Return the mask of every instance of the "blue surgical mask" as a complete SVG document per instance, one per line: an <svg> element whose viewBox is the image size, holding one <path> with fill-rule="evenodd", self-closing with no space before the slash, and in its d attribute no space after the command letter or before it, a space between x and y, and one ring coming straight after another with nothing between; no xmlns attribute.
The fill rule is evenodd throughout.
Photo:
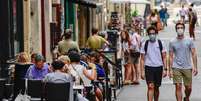
<svg viewBox="0 0 201 101"><path fill-rule="evenodd" d="M151 42L155 42L156 38L156 34L152 34L148 36L150 37L149 38Z"/></svg>

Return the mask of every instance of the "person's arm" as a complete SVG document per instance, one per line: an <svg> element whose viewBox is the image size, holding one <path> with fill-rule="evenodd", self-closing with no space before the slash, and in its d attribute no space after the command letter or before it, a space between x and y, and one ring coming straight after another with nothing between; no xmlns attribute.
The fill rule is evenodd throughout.
<svg viewBox="0 0 201 101"><path fill-rule="evenodd" d="M109 44L109 43L105 38L101 37L100 37L102 41L103 42L107 44L108 46Z"/></svg>
<svg viewBox="0 0 201 101"><path fill-rule="evenodd" d="M78 43L76 43L76 48L80 54L81 51L79 47Z"/></svg>
<svg viewBox="0 0 201 101"><path fill-rule="evenodd" d="M168 68L167 67L167 61L166 52L163 52L162 55L164 67L163 72L163 77L166 77L167 76L167 72Z"/></svg>
<svg viewBox="0 0 201 101"><path fill-rule="evenodd" d="M193 74L195 77L198 73L197 62L197 58L196 49L194 48L191 49L193 63L193 69L192 67L193 73Z"/></svg>
<svg viewBox="0 0 201 101"><path fill-rule="evenodd" d="M141 79L145 80L143 79L145 79L145 75L144 64L145 55L141 53L140 63L141 75Z"/></svg>
<svg viewBox="0 0 201 101"><path fill-rule="evenodd" d="M86 46L84 47L89 48L89 39L88 37L86 44Z"/></svg>
<svg viewBox="0 0 201 101"><path fill-rule="evenodd" d="M162 54L163 67L163 77L166 77L167 75L167 69L168 71L167 64L167 51L163 41L162 40L162 45L163 47L162 52L161 56Z"/></svg>
<svg viewBox="0 0 201 101"><path fill-rule="evenodd" d="M173 72L172 70L173 64L174 53L173 49L174 51L172 44L172 42L170 42L169 45L169 58L168 71L169 71L168 75L171 79L173 76Z"/></svg>
<svg viewBox="0 0 201 101"><path fill-rule="evenodd" d="M31 70L33 66L31 65L28 69L26 73L25 78L27 79L31 78Z"/></svg>
<svg viewBox="0 0 201 101"><path fill-rule="evenodd" d="M95 80L97 77L96 68L97 67L93 64L90 65L92 72L93 73L89 74L87 69L85 68L83 71L84 75L89 79L91 80Z"/></svg>

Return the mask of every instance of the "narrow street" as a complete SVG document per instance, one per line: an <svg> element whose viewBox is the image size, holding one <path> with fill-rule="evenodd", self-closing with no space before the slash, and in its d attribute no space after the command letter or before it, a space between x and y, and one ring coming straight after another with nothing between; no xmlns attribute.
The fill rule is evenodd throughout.
<svg viewBox="0 0 201 101"><path fill-rule="evenodd" d="M144 80L143 79L140 83L140 85L136 85L124 86L124 87L121 91L118 96L118 100L116 101L145 101L147 100L146 95L146 84ZM195 43L197 50L198 57L198 61L199 74L195 77L193 77L193 88L191 97L191 101L200 101L201 99L201 94L199 93L201 88L200 84L201 82L201 68L200 70L201 65L199 62L200 60L201 62L201 47L200 49L201 43L200 44L201 39L201 35L200 31L201 31L200 27L197 27L196 30L196 39ZM168 78L164 78L162 84L161 88L160 89L160 96L159 101L176 101L175 94L175 88L172 82L173 81ZM166 27L164 31L161 31L159 37L167 44L171 39L175 37L176 33L174 28L175 24L171 23L171 21L169 21L168 27ZM186 24L186 36L189 36L188 31L188 27Z"/></svg>

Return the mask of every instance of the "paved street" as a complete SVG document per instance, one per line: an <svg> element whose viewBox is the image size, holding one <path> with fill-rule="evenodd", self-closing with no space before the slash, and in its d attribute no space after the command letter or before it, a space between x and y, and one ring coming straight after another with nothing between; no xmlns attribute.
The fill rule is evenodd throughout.
<svg viewBox="0 0 201 101"><path fill-rule="evenodd" d="M141 81L141 84L136 86L131 85L129 86L125 86L121 91L118 97L118 101L146 101L146 86L145 81ZM200 49L201 43L201 28L196 27L196 36L197 38L195 42L197 48L198 56L198 64L199 72L198 76L194 77L193 80L193 89L191 97L191 101L201 101L201 81L201 68L200 70L201 64L199 63L201 60L201 47ZM175 95L173 94L175 94L174 90L175 91L174 85L172 84L172 80L168 79L170 78L164 78L163 81L162 85L160 89L160 97L159 101L176 101ZM167 43L176 35L173 23L169 23L169 25L165 30L160 33L159 37ZM188 30L188 26L186 26L186 30L187 30ZM188 35L187 33L186 35Z"/></svg>

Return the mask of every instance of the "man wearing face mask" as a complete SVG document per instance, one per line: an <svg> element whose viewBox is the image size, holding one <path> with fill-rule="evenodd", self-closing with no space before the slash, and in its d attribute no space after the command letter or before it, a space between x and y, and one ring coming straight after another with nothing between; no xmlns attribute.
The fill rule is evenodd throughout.
<svg viewBox="0 0 201 101"><path fill-rule="evenodd" d="M197 65L197 57L196 53L195 46L192 39L188 38L187 38L184 36L185 26L183 23L177 23L175 27L177 33L177 37L172 40L169 45L169 67L170 67L169 71L169 75L172 79L173 76L173 81L175 85L176 90L175 93L177 101L182 101L182 99L184 99L183 101L191 101L189 100L192 89L192 75L196 76L198 72ZM182 85L184 85L185 89L185 96L186 97L182 98ZM193 61L193 63L192 64L191 57Z"/></svg>
<svg viewBox="0 0 201 101"><path fill-rule="evenodd" d="M141 59L140 63L141 69L141 78L144 79L146 78L148 92L147 90L147 97L148 101L153 101L154 98L154 101L158 101L159 97L159 88L161 85L162 77L165 77L167 73L166 53L166 51L165 47L161 41L161 40L157 38L157 33L158 35L157 29L153 26L152 26L148 28L147 31L149 38L148 40L147 40L143 43L140 51L141 55Z"/></svg>

